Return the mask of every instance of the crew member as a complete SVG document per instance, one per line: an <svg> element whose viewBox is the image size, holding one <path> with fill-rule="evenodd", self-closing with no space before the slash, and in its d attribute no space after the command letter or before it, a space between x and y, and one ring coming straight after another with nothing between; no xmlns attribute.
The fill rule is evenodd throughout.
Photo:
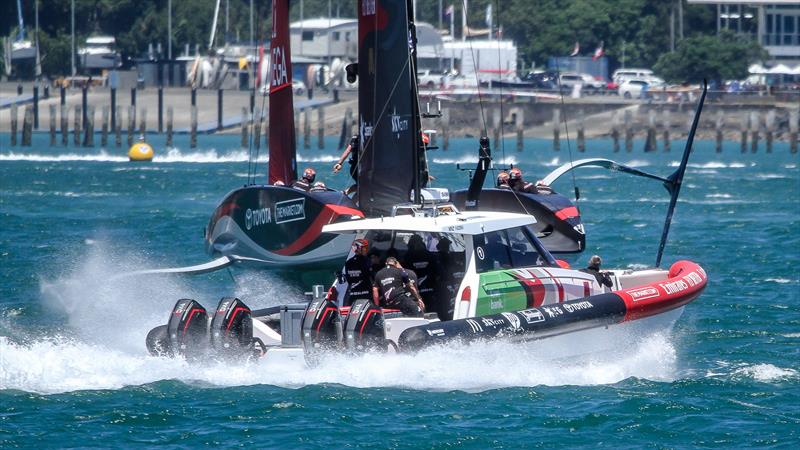
<svg viewBox="0 0 800 450"><path fill-rule="evenodd" d="M539 193L536 187L533 183L525 182L522 177L522 173L520 169L515 167L510 170L509 175L509 184L513 190L520 192L531 193Z"/></svg>
<svg viewBox="0 0 800 450"><path fill-rule="evenodd" d="M509 176L508 172L504 171L501 171L498 175L497 177L496 186L498 189L511 189L511 186L509 184Z"/></svg>
<svg viewBox="0 0 800 450"><path fill-rule="evenodd" d="M314 184L309 191L312 192L319 192L328 190L324 182L319 181L314 183Z"/></svg>
<svg viewBox="0 0 800 450"><path fill-rule="evenodd" d="M425 243L420 235L416 234L411 236L408 243L408 250L403 260L403 266L412 270L419 279L414 281L418 291L424 303L429 307L433 307L435 302L435 291L436 281L438 274L436 259L431 252L427 250Z"/></svg>
<svg viewBox="0 0 800 450"><path fill-rule="evenodd" d="M337 162L333 167L333 172L338 173L341 169L344 161L349 155L349 159L348 161L350 174L354 181L354 184L349 187L345 192L346 195L355 192L357 188L358 178L358 168L360 145L359 135L353 135L348 145L343 152Z"/></svg>
<svg viewBox="0 0 800 450"><path fill-rule="evenodd" d="M349 286L349 296L345 304L351 304L356 301L364 299L369 300L372 298L371 289L373 283L368 256L369 244L366 239L356 239L352 244L353 256L346 261L344 274Z"/></svg>
<svg viewBox="0 0 800 450"><path fill-rule="evenodd" d="M420 297L411 275L394 257L387 257L386 266L377 273L373 285L373 300L375 304L385 308L399 309L405 316L418 317L422 316L425 307L424 303Z"/></svg>
<svg viewBox="0 0 800 450"><path fill-rule="evenodd" d="M369 252L368 257L370 265L370 270L373 277L378 271L382 269L383 264L381 264L381 260L379 252L375 250Z"/></svg>
<svg viewBox="0 0 800 450"><path fill-rule="evenodd" d="M580 269L580 271L594 275L597 281L601 286L605 286L610 288L614 285L608 272L602 271L601 273L600 268L602 263L602 259L597 255L593 255L589 260L587 268L583 269Z"/></svg>
<svg viewBox="0 0 800 450"><path fill-rule="evenodd" d="M314 182L316 173L314 169L309 167L304 170L303 175L301 179L295 181L292 185L294 188L306 191L310 189Z"/></svg>

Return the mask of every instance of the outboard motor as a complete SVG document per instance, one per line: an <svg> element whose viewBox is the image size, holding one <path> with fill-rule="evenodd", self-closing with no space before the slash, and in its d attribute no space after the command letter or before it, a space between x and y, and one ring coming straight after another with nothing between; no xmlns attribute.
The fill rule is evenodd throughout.
<svg viewBox="0 0 800 450"><path fill-rule="evenodd" d="M224 297L220 301L211 321L211 325L209 330L211 346L215 351L224 356L240 356L252 352L253 336L253 330L251 318L251 309L238 298Z"/></svg>
<svg viewBox="0 0 800 450"><path fill-rule="evenodd" d="M204 307L194 300L190 299L180 299L176 304L171 313L167 326L168 342L170 350L175 355L179 354L191 358L201 356L208 344L208 316Z"/></svg>
<svg viewBox="0 0 800 450"><path fill-rule="evenodd" d="M304 354L309 365L314 365L318 362L320 352L329 349L339 347L342 336L342 330L339 311L336 305L332 301L324 297L313 300L306 309L302 325L302 338L304 350Z"/></svg>
<svg viewBox="0 0 800 450"><path fill-rule="evenodd" d="M358 300L352 305L345 324L345 342L348 350L355 351L361 351L367 349L387 350L386 342L384 330L383 314L381 308L376 305L371 301L367 300Z"/></svg>
<svg viewBox="0 0 800 450"><path fill-rule="evenodd" d="M167 329L167 325L161 325L154 328L147 334L146 341L146 346L149 352L153 356L166 356L170 357L174 356L171 348L169 344L169 339Z"/></svg>

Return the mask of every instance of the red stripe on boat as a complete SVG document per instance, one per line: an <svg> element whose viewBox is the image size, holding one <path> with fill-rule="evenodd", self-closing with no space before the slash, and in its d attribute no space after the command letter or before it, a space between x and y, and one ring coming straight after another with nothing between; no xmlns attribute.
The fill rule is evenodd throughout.
<svg viewBox="0 0 800 450"><path fill-rule="evenodd" d="M573 206L562 209L555 213L556 217L562 220L564 220L568 218L577 217L579 216L579 212L577 208Z"/></svg>

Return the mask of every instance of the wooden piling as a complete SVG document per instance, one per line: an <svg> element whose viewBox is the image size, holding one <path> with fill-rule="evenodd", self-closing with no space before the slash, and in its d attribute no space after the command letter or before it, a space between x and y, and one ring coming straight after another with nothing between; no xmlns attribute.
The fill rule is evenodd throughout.
<svg viewBox="0 0 800 450"><path fill-rule="evenodd" d="M65 104L60 104L60 124L62 145L66 147L68 143L68 114L69 110Z"/></svg>
<svg viewBox="0 0 800 450"><path fill-rule="evenodd" d="M114 107L116 108L112 107L112 128L114 129L115 139L115 143L116 147L120 147L122 142L121 137L121 120L122 122L121 107L119 106ZM117 123L114 122L113 118L117 118Z"/></svg>
<svg viewBox="0 0 800 450"><path fill-rule="evenodd" d="M128 116L127 139L127 143L128 147L132 146L134 141L133 136L135 129L136 118L135 116L136 112L135 105L130 105L128 109ZM132 96L135 91L136 90L132 90Z"/></svg>
<svg viewBox="0 0 800 450"><path fill-rule="evenodd" d="M23 117L22 140L21 145L27 147L31 146L31 139L33 123L33 111L30 106L26 106Z"/></svg>
<svg viewBox="0 0 800 450"><path fill-rule="evenodd" d="M651 108L648 112L648 120L646 136L645 144L644 149L645 152L652 152L656 150L655 110Z"/></svg>
<svg viewBox="0 0 800 450"><path fill-rule="evenodd" d="M56 145L56 120L57 118L56 113L57 109L55 104L49 104L49 114L50 136L50 146L53 147Z"/></svg>
<svg viewBox="0 0 800 450"><path fill-rule="evenodd" d="M101 147L106 148L108 145L109 118L110 115L108 106L104 105L101 110L101 118L102 122L101 129Z"/></svg>
<svg viewBox="0 0 800 450"><path fill-rule="evenodd" d="M74 108L73 129L73 133L74 139L73 139L75 147L80 147L81 143L81 132L82 112L80 106L76 105Z"/></svg>
<svg viewBox="0 0 800 450"><path fill-rule="evenodd" d="M196 105L191 105L191 122L190 129L191 127L190 136L190 148L197 148L197 126L198 114ZM194 93L194 89L191 91Z"/></svg>
<svg viewBox="0 0 800 450"><path fill-rule="evenodd" d="M310 108L304 108L303 113L303 120L304 124L303 129L303 148L308 149L310 148L311 121L311 112Z"/></svg>
<svg viewBox="0 0 800 450"><path fill-rule="evenodd" d="M494 108L492 111L492 129L494 144L494 148L497 149L501 148L500 140L501 138L501 124L502 120L500 108Z"/></svg>
<svg viewBox="0 0 800 450"><path fill-rule="evenodd" d="M753 111L750 115L751 135L751 152L755 154L758 148L759 138L760 118L757 112Z"/></svg>
<svg viewBox="0 0 800 450"><path fill-rule="evenodd" d="M619 111L615 111L612 117L612 123L611 134L613 145L613 152L618 153L620 150L620 144L619 142L620 134L619 130L620 126L620 120Z"/></svg>
<svg viewBox="0 0 800 450"><path fill-rule="evenodd" d="M169 148L173 146L173 107L169 106L167 110L167 126L166 147Z"/></svg>
<svg viewBox="0 0 800 450"><path fill-rule="evenodd" d="M241 124L241 148L248 148L248 128L252 122L252 118L248 118L248 111L246 107L242 107Z"/></svg>
<svg viewBox="0 0 800 450"><path fill-rule="evenodd" d="M515 123L517 143L517 151L522 152L524 148L524 109L519 107L516 111L515 119Z"/></svg>
<svg viewBox="0 0 800 450"><path fill-rule="evenodd" d="M796 108L789 111L789 134L790 152L795 155L798 151L798 133L800 126L800 108Z"/></svg>
<svg viewBox="0 0 800 450"><path fill-rule="evenodd" d="M578 152L585 153L585 131L584 116L584 112L582 109L578 111L577 124L577 146Z"/></svg>
<svg viewBox="0 0 800 450"><path fill-rule="evenodd" d="M140 136L145 136L147 131L146 125L147 121L146 119L147 117L147 109L142 107L141 111L140 116L140 121L139 132Z"/></svg>
<svg viewBox="0 0 800 450"><path fill-rule="evenodd" d="M558 151L560 150L560 117L561 113L560 109L556 108L553 111L553 150Z"/></svg>
<svg viewBox="0 0 800 450"><path fill-rule="evenodd" d="M450 109L445 107L442 111L442 115L441 119L442 123L442 134L443 138L442 147L444 151L448 150L449 146L450 132Z"/></svg>
<svg viewBox="0 0 800 450"><path fill-rule="evenodd" d="M625 142L625 148L627 152L632 152L633 146L633 131L631 125L632 115L630 110L625 110L624 115L624 120Z"/></svg>
<svg viewBox="0 0 800 450"><path fill-rule="evenodd" d="M254 110L252 125L251 126L253 139L253 143L256 149L260 148L261 117L260 106L256 106Z"/></svg>
<svg viewBox="0 0 800 450"><path fill-rule="evenodd" d="M325 147L324 139L325 127L325 107L319 107L318 110L317 120L318 134L318 149L323 150Z"/></svg>
<svg viewBox="0 0 800 450"><path fill-rule="evenodd" d="M664 129L663 130L663 148L664 152L671 152L671 139L670 135L671 129L671 112L668 108L663 111L663 116L662 120Z"/></svg>
<svg viewBox="0 0 800 450"><path fill-rule="evenodd" d="M715 149L717 153L721 153L723 149L724 135L723 131L724 127L724 112L720 109L717 114L715 120Z"/></svg>
<svg viewBox="0 0 800 450"><path fill-rule="evenodd" d="M10 146L17 146L17 134L18 122L17 124L18 116L18 107L15 103L10 106L10 128L11 132L10 137Z"/></svg>
<svg viewBox="0 0 800 450"><path fill-rule="evenodd" d="M776 118L776 114L774 109L770 109L767 113L765 121L765 129L766 151L768 153L772 153L772 148L774 133Z"/></svg>
<svg viewBox="0 0 800 450"><path fill-rule="evenodd" d="M86 115L86 123L84 137L84 147L94 147L94 132L95 110L95 106L89 106Z"/></svg>

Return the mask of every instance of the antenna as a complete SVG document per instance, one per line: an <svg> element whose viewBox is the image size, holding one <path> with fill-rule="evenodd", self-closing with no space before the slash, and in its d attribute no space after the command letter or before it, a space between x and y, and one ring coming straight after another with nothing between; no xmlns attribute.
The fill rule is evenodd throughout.
<svg viewBox="0 0 800 450"><path fill-rule="evenodd" d="M680 165L676 171L666 179L668 180L663 183L665 187L671 195L670 202L658 250L655 267L658 268L661 262L671 223L688 160L692 147L695 134L699 121L707 90L707 80L704 79L702 92L688 137Z"/></svg>

